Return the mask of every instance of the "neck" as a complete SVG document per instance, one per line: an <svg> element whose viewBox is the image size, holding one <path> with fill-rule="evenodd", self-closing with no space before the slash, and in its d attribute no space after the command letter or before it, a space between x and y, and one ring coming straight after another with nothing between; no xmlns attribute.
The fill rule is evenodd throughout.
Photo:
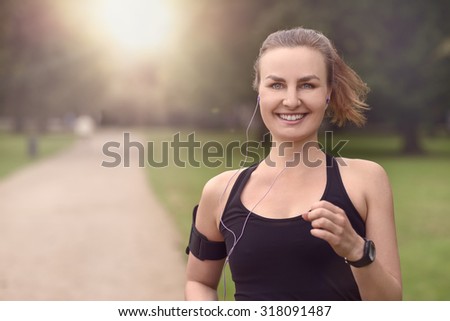
<svg viewBox="0 0 450 321"><path fill-rule="evenodd" d="M312 167L317 161L322 159L324 153L320 148L317 140L313 141L303 142L273 142L270 152L265 161L268 166L281 168L288 167Z"/></svg>

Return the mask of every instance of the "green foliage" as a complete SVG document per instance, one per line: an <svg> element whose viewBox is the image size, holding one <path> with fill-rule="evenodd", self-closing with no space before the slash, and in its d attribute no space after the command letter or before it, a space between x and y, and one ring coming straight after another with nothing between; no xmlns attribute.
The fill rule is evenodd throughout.
<svg viewBox="0 0 450 321"><path fill-rule="evenodd" d="M200 123L204 126L228 128L230 124L238 125L241 118L250 110L256 95L252 89L253 65L260 45L266 36L275 30L303 26L321 30L332 39L342 56L362 77L372 89L368 99L372 109L369 114L370 123L388 123L403 133L404 146L412 151L420 151L417 132L425 123L429 128L444 127L449 108L450 92L447 85L450 80L450 24L447 16L450 9L450 2L443 0L428 1L386 0L335 1L323 0L289 0L281 1L259 0L198 0L191 2L172 0L174 6L180 14L173 46L162 52L156 51L141 61L121 61L117 67L109 52L91 39L93 30L81 29L82 19L67 22L63 2L55 0L28 0L18 1L4 0L0 6L0 114L22 119L26 117L45 118L71 112L77 113L106 111L116 115L116 120L182 123Z"/></svg>
<svg viewBox="0 0 450 321"><path fill-rule="evenodd" d="M184 70L182 65L188 60L191 72L187 78L192 82L181 87L177 86L181 97L188 99L173 107L181 108L191 104L206 113L213 108L217 108L222 118L242 111L242 102L249 106L255 95L251 90L252 66L261 43L268 34L276 30L302 26L320 30L330 37L343 57L362 77L372 89L368 99L372 109L369 113L370 122L387 123L395 127L403 136L404 151L413 153L421 150L418 134L421 124L444 125L450 99L447 85L450 78L450 52L445 45L449 40L450 28L446 14L450 9L448 1L373 1L369 0L355 1L297 0L275 1L210 1L200 0L192 11L192 20L180 44L183 49L183 61L172 66L173 70ZM168 91L172 94L172 85L180 75L172 72L168 82Z"/></svg>
<svg viewBox="0 0 450 321"><path fill-rule="evenodd" d="M450 227L450 220L447 215L450 204L448 197L450 193L450 170L449 166L450 156L450 138L424 139L424 145L427 152L426 156L416 157L400 156L398 152L402 140L399 136L377 135L358 135L334 136L334 143L344 138L349 141L342 150L342 156L370 159L382 165L388 173L392 185L394 197L397 229L402 269L405 300L448 300L450 296L450 284L446 281L448 272L446 268L450 262L450 258L447 254L450 250L450 243L448 239L448 231ZM184 251L188 238L192 218L191 214L193 206L198 203L202 188L207 180L221 172L224 168L191 167L179 168L172 164L165 168L147 168L151 184L162 202L173 215L183 236L179 251ZM203 142L216 140L225 145L233 139L245 139L232 133L197 132L195 137ZM146 138L150 141L170 140L174 132L161 130L146 133ZM229 270L227 273L227 300L231 299L234 292ZM235 156L235 167L242 156L237 152ZM222 281L219 290L219 298L222 298ZM186 137L189 131L182 134Z"/></svg>
<svg viewBox="0 0 450 321"><path fill-rule="evenodd" d="M0 24L0 116L9 116L16 120L16 129L20 131L25 129L25 122L30 118L42 123L51 117L60 117L70 113L95 113L104 105L105 77L107 71L95 46L88 46L81 43L79 34L68 27L59 9L60 3L51 0L34 1L30 0L2 2L2 18Z"/></svg>

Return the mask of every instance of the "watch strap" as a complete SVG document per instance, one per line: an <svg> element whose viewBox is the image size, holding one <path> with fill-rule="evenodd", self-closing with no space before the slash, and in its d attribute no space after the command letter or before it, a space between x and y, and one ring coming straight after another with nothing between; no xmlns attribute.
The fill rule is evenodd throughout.
<svg viewBox="0 0 450 321"><path fill-rule="evenodd" d="M350 261L346 258L344 258L346 263L357 268L366 266L370 264L374 261L374 257L372 257L371 253L371 249L374 245L372 241L365 238L364 237L365 244L364 242L364 247L363 254L362 258L356 261Z"/></svg>

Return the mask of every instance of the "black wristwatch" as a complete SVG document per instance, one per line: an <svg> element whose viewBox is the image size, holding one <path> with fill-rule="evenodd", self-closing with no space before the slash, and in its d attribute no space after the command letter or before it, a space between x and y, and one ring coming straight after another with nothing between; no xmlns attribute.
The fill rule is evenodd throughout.
<svg viewBox="0 0 450 321"><path fill-rule="evenodd" d="M364 253L362 258L356 261L350 261L345 258L346 263L355 267L363 267L368 265L372 263L375 259L376 255L376 251L374 242L368 239L364 238L365 242L364 247Z"/></svg>

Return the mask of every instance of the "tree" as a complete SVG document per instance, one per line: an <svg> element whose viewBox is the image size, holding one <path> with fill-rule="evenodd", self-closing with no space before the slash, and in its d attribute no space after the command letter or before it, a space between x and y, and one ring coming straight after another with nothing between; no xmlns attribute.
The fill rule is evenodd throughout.
<svg viewBox="0 0 450 321"><path fill-rule="evenodd" d="M368 83L372 90L368 100L372 107L369 118L392 124L403 137L403 153L422 153L419 135L422 124L431 121L427 116L430 110L446 109L444 97L448 97L448 87L445 80L449 78L448 56L436 55L449 33L448 20L444 13L450 11L447 1L373 1L369 0L351 1L287 0L278 2L268 1L225 1L199 1L200 14L196 19L199 23L194 23L195 37L187 37L197 52L191 56L190 68L201 71L202 80L193 84L205 84L200 94L206 99L197 101L203 107L212 101L221 103L223 109L233 100L250 102L252 98L250 86L251 80L251 68L259 45L267 34L275 30L303 26L321 30L332 39L343 57Z"/></svg>
<svg viewBox="0 0 450 321"><path fill-rule="evenodd" d="M9 0L1 3L2 19L0 23L1 52L0 59L2 77L0 81L0 93L1 97L0 114L14 117L16 131L23 131L28 120L36 121L43 130L48 117L61 116L69 112L94 112L101 104L103 97L105 69L99 62L98 53L93 49L80 45L80 39L64 26L62 19L53 9L54 0L43 0L38 2L31 0L15 1Z"/></svg>

